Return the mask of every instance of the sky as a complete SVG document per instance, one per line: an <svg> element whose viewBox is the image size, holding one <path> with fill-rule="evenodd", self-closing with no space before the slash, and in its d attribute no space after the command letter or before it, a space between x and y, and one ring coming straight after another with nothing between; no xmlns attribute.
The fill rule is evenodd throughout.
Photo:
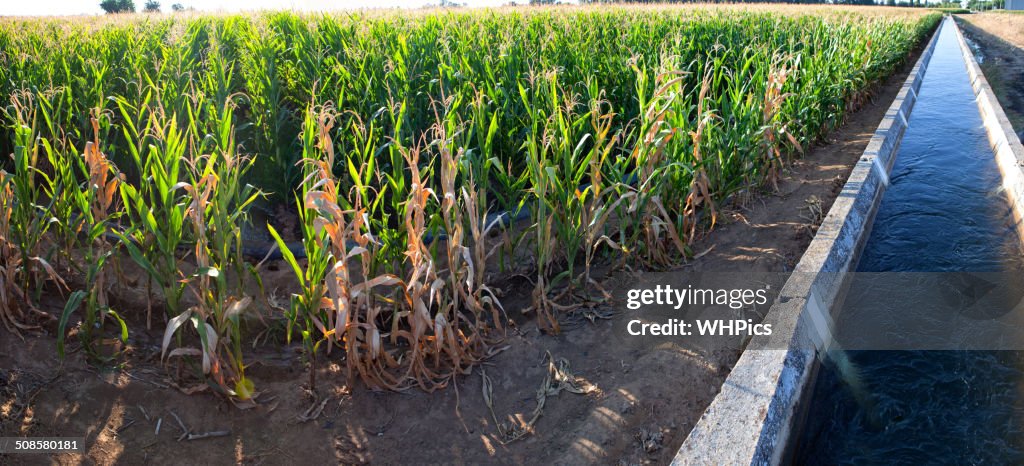
<svg viewBox="0 0 1024 466"><path fill-rule="evenodd" d="M178 3L204 11L226 11L230 12L265 9L294 9L310 11L369 8L416 8L431 4L438 4L441 0L159 0L164 12L170 11L171 4ZM77 15L103 14L99 6L100 0L0 0L0 15L38 16ZM510 0L459 0L460 3L466 3L470 6L500 6ZM136 6L140 11L146 0L135 0Z"/></svg>

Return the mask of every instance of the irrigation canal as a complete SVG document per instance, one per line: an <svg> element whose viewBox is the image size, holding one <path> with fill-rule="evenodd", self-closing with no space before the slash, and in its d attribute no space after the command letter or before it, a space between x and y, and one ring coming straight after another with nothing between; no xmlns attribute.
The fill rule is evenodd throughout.
<svg viewBox="0 0 1024 466"><path fill-rule="evenodd" d="M1024 463L1024 352L987 350L899 350L843 349L834 347L817 374L799 431L792 437L789 461L798 464L944 464ZM999 187L1002 181L975 100L952 20L947 19L941 26L936 47L895 162L887 188L857 266L857 272L902 274L913 273L946 274L977 272L1024 276L1024 261L1011 210ZM914 307L916 302L904 302L902 307ZM857 294L853 283L850 294Z"/></svg>

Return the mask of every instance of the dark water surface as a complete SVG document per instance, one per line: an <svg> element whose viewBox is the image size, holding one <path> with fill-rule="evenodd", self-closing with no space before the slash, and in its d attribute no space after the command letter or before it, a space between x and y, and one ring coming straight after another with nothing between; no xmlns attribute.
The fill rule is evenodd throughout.
<svg viewBox="0 0 1024 466"><path fill-rule="evenodd" d="M839 371L832 360L825 361L817 377L802 432L795 437L792 461L797 464L1024 464L1024 351L880 351L860 350L845 352L856 371ZM1001 179L978 112L952 24L945 21L924 80L883 199L858 266L858 272L1000 272L1024 278L1021 247L1004 194L999 189ZM864 392L855 394L852 386L863 387Z"/></svg>

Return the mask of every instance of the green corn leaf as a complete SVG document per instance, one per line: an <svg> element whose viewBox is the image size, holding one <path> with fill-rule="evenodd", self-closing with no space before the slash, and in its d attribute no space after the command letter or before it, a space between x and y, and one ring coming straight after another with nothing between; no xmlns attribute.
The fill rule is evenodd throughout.
<svg viewBox="0 0 1024 466"><path fill-rule="evenodd" d="M59 357L62 358L65 356L65 342L66 328L71 315L81 304L84 299L87 295L86 291L79 290L74 292L70 295L61 315L58 325L57 336L57 349Z"/></svg>

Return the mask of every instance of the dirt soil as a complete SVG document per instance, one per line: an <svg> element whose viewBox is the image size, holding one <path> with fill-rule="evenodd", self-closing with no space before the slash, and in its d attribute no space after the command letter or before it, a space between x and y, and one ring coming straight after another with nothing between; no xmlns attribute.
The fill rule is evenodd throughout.
<svg viewBox="0 0 1024 466"><path fill-rule="evenodd" d="M989 82L1015 130L1024 140L1024 14L996 13L980 13L982 14L959 15L957 19L974 49L975 55L979 58L982 71Z"/></svg>
<svg viewBox="0 0 1024 466"><path fill-rule="evenodd" d="M133 333L129 358L116 368L96 368L85 364L82 354L73 354L60 364L52 335L28 335L24 340L0 331L0 436L85 436L87 452L80 454L0 456L0 463L27 464L221 464L368 463L661 464L667 464L717 392L742 350L741 338L713 348L682 339L623 342L624 322L636 314L624 307L625 290L645 285L655 274L622 271L613 273L604 283L617 299L610 308L564 317L566 330L558 336L541 335L532 319L508 308L519 326L509 332L503 351L443 391L373 392L358 384L348 387L337 351L319 374L317 399L303 388L307 378L298 347L270 343L247 349L248 374L261 392L258 406L244 411L209 393L185 394L174 386L176 367L160 364L160 330L136 331L145 321L131 323ZM723 210L718 227L693 247L701 255L677 272L733 272L733 277L758 272L791 271L811 240L819 214L826 213L908 73L909 65L877 89L876 96L827 141L790 166L776 193L758 194L746 200L746 206ZM586 393L549 392L532 433L504 445L494 420L529 420L535 411L538 390L549 374L548 353L567 364L568 378ZM525 285L507 285L506 306L526 303L530 290ZM286 266L263 277L269 290L289 281ZM228 435L191 440L181 439L186 430L194 434L227 431ZM490 382L493 414L484 401L484 372ZM316 418L303 422L298 417L307 412Z"/></svg>

